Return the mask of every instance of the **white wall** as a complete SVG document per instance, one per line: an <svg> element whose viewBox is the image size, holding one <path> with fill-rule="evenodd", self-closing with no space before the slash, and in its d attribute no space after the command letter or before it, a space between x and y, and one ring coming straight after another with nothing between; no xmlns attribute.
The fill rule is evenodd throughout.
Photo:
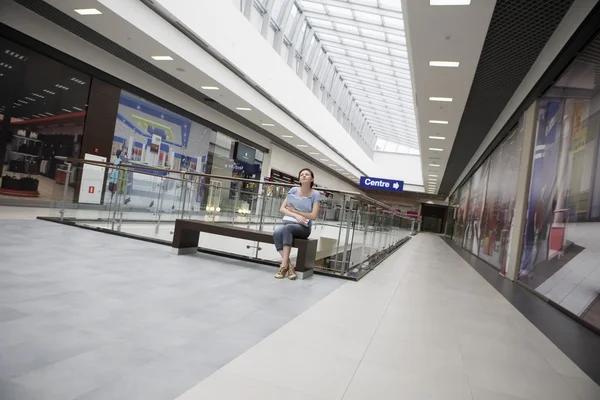
<svg viewBox="0 0 600 400"><path fill-rule="evenodd" d="M178 21L207 43L218 53L287 109L369 175L377 175L375 164L323 105L302 82L295 73L236 7L229 1L203 0L154 0ZM270 101L218 63L198 46L167 23L154 19L152 13L138 0L98 0L105 6L144 33L208 75L221 86L227 88L256 109L335 162L352 172L354 168Z"/></svg>
<svg viewBox="0 0 600 400"><path fill-rule="evenodd" d="M567 13L547 43L525 77L494 124L457 181L450 192L453 192L492 142L533 88L564 47L567 42L572 36L599 0L575 0Z"/></svg>
<svg viewBox="0 0 600 400"><path fill-rule="evenodd" d="M281 148L272 144L269 155L268 167L267 162L263 163L263 177L269 176L271 168L293 176L296 176L302 168L310 168L315 175L315 182L317 185L331 189L354 192L360 192L359 189L333 176L329 173L312 164L311 164Z"/></svg>
<svg viewBox="0 0 600 400"><path fill-rule="evenodd" d="M405 190L415 190L414 186L423 186L423 177L421 171L421 158L417 155L404 154L387 152L374 152L373 159L381 174L376 177L401 180L405 181ZM409 185L409 189L407 189L406 185Z"/></svg>

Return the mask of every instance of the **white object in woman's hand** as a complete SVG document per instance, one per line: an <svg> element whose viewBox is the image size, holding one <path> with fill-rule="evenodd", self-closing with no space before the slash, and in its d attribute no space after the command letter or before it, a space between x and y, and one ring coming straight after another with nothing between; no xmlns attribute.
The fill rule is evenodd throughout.
<svg viewBox="0 0 600 400"><path fill-rule="evenodd" d="M299 223L303 225L307 225L309 220L303 216L297 215L295 217L298 222Z"/></svg>

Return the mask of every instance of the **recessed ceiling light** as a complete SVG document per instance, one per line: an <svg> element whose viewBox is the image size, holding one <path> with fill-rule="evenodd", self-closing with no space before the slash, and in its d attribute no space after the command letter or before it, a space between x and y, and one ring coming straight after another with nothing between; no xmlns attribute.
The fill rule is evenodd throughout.
<svg viewBox="0 0 600 400"><path fill-rule="evenodd" d="M79 111L83 111L84 110L78 107L73 107L75 106L71 107L75 110Z"/></svg>
<svg viewBox="0 0 600 400"><path fill-rule="evenodd" d="M458 67L460 63L459 62L451 61L430 61L429 64L429 66L434 67L447 67L454 68Z"/></svg>
<svg viewBox="0 0 600 400"><path fill-rule="evenodd" d="M438 164L429 164L430 167L440 167L440 165Z"/></svg>
<svg viewBox="0 0 600 400"><path fill-rule="evenodd" d="M293 135L283 135L280 137L285 138L293 138Z"/></svg>
<svg viewBox="0 0 600 400"><path fill-rule="evenodd" d="M243 107L236 107L237 110L242 111L251 111L251 108Z"/></svg>
<svg viewBox="0 0 600 400"><path fill-rule="evenodd" d="M429 123L434 124L440 124L444 125L448 124L448 121L440 120L429 120Z"/></svg>
<svg viewBox="0 0 600 400"><path fill-rule="evenodd" d="M432 177L436 177L437 179L438 175L433 174L430 174L427 176Z"/></svg>
<svg viewBox="0 0 600 400"><path fill-rule="evenodd" d="M442 102L452 102L453 100L453 98L445 97L429 97L430 102L431 101Z"/></svg>
<svg viewBox="0 0 600 400"><path fill-rule="evenodd" d="M98 15L102 14L102 12L94 8L89 8L91 9L74 9L75 12L81 15Z"/></svg>
<svg viewBox="0 0 600 400"><path fill-rule="evenodd" d="M153 59L157 61L171 61L174 59L170 56L152 56Z"/></svg>
<svg viewBox="0 0 600 400"><path fill-rule="evenodd" d="M263 126L274 127L275 125L271 123L262 123L261 125Z"/></svg>
<svg viewBox="0 0 600 400"><path fill-rule="evenodd" d="M67 109L62 109L62 110L67 112L69 113L73 112L71 110Z"/></svg>
<svg viewBox="0 0 600 400"><path fill-rule="evenodd" d="M202 86L200 87L204 90L219 90L219 88L215 86Z"/></svg>
<svg viewBox="0 0 600 400"><path fill-rule="evenodd" d="M305 148L308 147L307 145L303 144L298 144L297 147Z"/></svg>
<svg viewBox="0 0 600 400"><path fill-rule="evenodd" d="M471 0L430 0L430 5L435 6L443 6L462 5L469 5L471 4Z"/></svg>
<svg viewBox="0 0 600 400"><path fill-rule="evenodd" d="M445 140L445 137L441 136L429 136L429 139L440 140Z"/></svg>
<svg viewBox="0 0 600 400"><path fill-rule="evenodd" d="M430 151L443 151L443 149L439 148L429 148Z"/></svg>
<svg viewBox="0 0 600 400"><path fill-rule="evenodd" d="M314 155L318 155L321 153L317 152L309 152L309 154Z"/></svg>

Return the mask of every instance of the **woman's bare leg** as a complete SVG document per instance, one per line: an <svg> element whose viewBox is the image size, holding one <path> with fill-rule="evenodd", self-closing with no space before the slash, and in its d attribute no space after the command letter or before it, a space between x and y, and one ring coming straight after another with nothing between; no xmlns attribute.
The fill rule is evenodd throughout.
<svg viewBox="0 0 600 400"><path fill-rule="evenodd" d="M289 261L290 261L290 258L291 246L284 246L282 252L281 250L282 262L282 266L284 262L286 264L284 265L288 267L291 265Z"/></svg>

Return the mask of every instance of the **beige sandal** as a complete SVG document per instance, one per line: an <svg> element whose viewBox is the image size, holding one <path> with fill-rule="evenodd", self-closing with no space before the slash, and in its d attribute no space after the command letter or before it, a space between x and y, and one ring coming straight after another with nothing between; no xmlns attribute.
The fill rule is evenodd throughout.
<svg viewBox="0 0 600 400"><path fill-rule="evenodd" d="M288 278L291 280L296 280L297 276L295 270L295 265L290 265L292 266L288 268Z"/></svg>
<svg viewBox="0 0 600 400"><path fill-rule="evenodd" d="M281 266L279 270L275 276L276 279L283 279L286 275L288 272L288 271L290 268L286 266Z"/></svg>

